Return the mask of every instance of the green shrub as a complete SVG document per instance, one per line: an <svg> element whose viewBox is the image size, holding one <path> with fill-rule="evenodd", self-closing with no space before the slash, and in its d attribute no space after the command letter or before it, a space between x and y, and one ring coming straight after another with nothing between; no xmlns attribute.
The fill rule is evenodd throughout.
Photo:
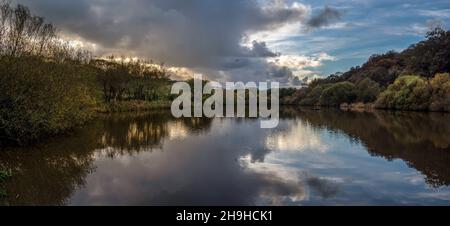
<svg viewBox="0 0 450 226"><path fill-rule="evenodd" d="M6 197L7 196L7 192L3 189L0 189L0 198Z"/></svg>
<svg viewBox="0 0 450 226"><path fill-rule="evenodd" d="M427 82L424 78L417 76L410 75L412 76L403 76L399 78L382 93L378 99L376 103L376 107L381 108L385 108L403 110L426 110L428 107L429 96L429 92Z"/></svg>
<svg viewBox="0 0 450 226"><path fill-rule="evenodd" d="M2 182L7 179L11 177L12 176L11 172L7 172L7 171L0 170L0 182Z"/></svg>
<svg viewBox="0 0 450 226"><path fill-rule="evenodd" d="M94 76L90 74L90 69L85 66L73 63L64 63L46 62L40 58L34 57L25 57L15 58L3 57L0 61L0 101L1 105L0 112L0 137L4 140L13 141L17 143L27 143L38 139L44 136L56 134L64 131L85 122L92 116L95 100L92 93L93 81Z"/></svg>
<svg viewBox="0 0 450 226"><path fill-rule="evenodd" d="M87 64L91 58L91 54L61 41L56 32L56 28L51 24L47 24L43 18L32 15L29 9L23 5L11 6L8 1L1 1L0 6L0 32L0 89L0 144L6 141L22 144L37 140L42 137L59 133L85 122L91 117L95 103L95 95L96 86L93 68Z"/></svg>
<svg viewBox="0 0 450 226"><path fill-rule="evenodd" d="M324 90L320 98L320 105L325 106L340 106L340 104L345 103L351 103L355 101L357 96L356 86L352 83L348 82L341 82L332 85Z"/></svg>
<svg viewBox="0 0 450 226"><path fill-rule="evenodd" d="M381 91L379 84L368 78L366 78L358 83L356 86L357 90L357 101L365 103L370 103L376 101L377 98Z"/></svg>
<svg viewBox="0 0 450 226"><path fill-rule="evenodd" d="M431 80L430 85L431 83L432 92L429 109L433 111L450 111L450 75L447 73L443 74L438 74Z"/></svg>
<svg viewBox="0 0 450 226"><path fill-rule="evenodd" d="M300 102L300 105L307 106L313 106L319 104L320 98L324 90L330 87L332 85L330 84L320 84L322 85L318 85L311 90Z"/></svg>
<svg viewBox="0 0 450 226"><path fill-rule="evenodd" d="M437 74L434 78L430 80L417 76L403 76L399 78L380 95L375 105L378 108L383 108L403 110L420 110L443 111L450 111L450 78L449 74Z"/></svg>
<svg viewBox="0 0 450 226"><path fill-rule="evenodd" d="M0 170L0 183L4 181L12 176L11 172ZM4 189L0 188L0 198L6 197L7 196L7 192Z"/></svg>

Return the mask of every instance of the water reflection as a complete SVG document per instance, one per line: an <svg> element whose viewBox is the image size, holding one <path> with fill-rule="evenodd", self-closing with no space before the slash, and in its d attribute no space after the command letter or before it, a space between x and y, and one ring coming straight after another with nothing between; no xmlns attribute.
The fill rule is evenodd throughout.
<svg viewBox="0 0 450 226"><path fill-rule="evenodd" d="M266 145L270 150L281 151L310 151L325 152L330 148L321 140L320 133L323 132L310 124L300 120L292 120L289 124L289 128L282 131L277 131L269 135L266 141Z"/></svg>
<svg viewBox="0 0 450 226"><path fill-rule="evenodd" d="M397 204L450 204L450 149L450 121L448 114L405 113L393 112L356 113L331 110L318 111L284 108L279 128L271 130L260 130L258 119L207 119L203 118L173 119L169 112L155 112L137 115L115 115L102 118L64 138L56 138L49 142L32 148L1 150L0 155L0 167L11 169L15 177L3 184L10 196L0 201L4 205L294 205Z"/></svg>
<svg viewBox="0 0 450 226"><path fill-rule="evenodd" d="M450 115L443 113L392 112L379 111L372 113L356 113L326 110L314 113L307 111L298 111L298 116L317 127L325 127L330 130L340 133L344 133L351 137L358 139L364 144L371 155L383 157L389 160L400 159L406 162L409 166L418 170L425 175L428 184L435 187L446 186L450 186Z"/></svg>

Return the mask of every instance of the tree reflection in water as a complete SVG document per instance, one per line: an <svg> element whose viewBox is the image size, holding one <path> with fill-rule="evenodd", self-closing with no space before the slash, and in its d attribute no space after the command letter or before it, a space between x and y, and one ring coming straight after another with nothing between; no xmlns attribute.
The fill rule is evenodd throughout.
<svg viewBox="0 0 450 226"><path fill-rule="evenodd" d="M284 109L285 117L298 117L316 127L321 127L333 131L342 132L353 138L356 138L364 144L371 155L383 157L388 160L400 159L406 162L411 167L421 172L426 176L426 182L433 187L450 186L450 116L446 113L395 112L389 111L379 111L362 113L360 112L347 112L336 110L327 110L313 111L315 110Z"/></svg>
<svg viewBox="0 0 450 226"><path fill-rule="evenodd" d="M151 151L161 147L163 140L169 136L169 124L190 128L198 133L209 130L212 119L203 118L199 119L173 119L168 112L152 112L143 114L121 114L106 116L102 116L85 127L76 130L64 137L56 137L43 144L25 148L9 148L0 151L0 169L11 169L14 177L6 183L7 197L0 201L0 205L65 205L75 190L84 186L86 176L96 170L94 163L97 155L104 154L111 158L123 155L131 155Z"/></svg>
<svg viewBox="0 0 450 226"><path fill-rule="evenodd" d="M29 148L11 148L0 151L0 168L11 169L14 176L4 184L9 196L0 201L1 205L69 205L75 193L87 186L87 178L92 174L97 179L103 175L96 175L100 159L120 159L124 156L147 156L155 150L173 152L157 158L152 167L134 166L134 171L149 170L135 177L142 177L142 188L149 197L142 197L144 204L239 204L267 204L276 205L297 204L308 196L308 189L315 191L323 199L331 199L339 194L339 187L332 181L306 173L293 172L280 168L270 171L267 167L266 157L274 152L267 143L278 141L269 139L271 135L281 134L280 130L266 131L251 126L259 124L255 119L216 119L196 118L174 119L169 112L162 111L142 114L124 114L101 117L87 126L63 137L56 137L45 143ZM344 112L337 110L323 110L317 111L305 109L283 108L280 117L290 129L301 129L303 133L322 133L323 131L346 135L349 143L361 143L371 156L384 158L389 161L400 159L424 175L426 184L436 188L450 185L450 122L448 114L376 111L371 113ZM309 139L310 137L285 136L288 140L281 144L282 149L295 152L303 148L320 148L316 154L326 155L326 145L320 140L314 140L307 143L300 139ZM169 179L180 175L177 181ZM166 193L172 188L173 194ZM286 146L286 142L291 142L291 146ZM111 167L112 171L121 169ZM308 171L300 168L300 172Z"/></svg>

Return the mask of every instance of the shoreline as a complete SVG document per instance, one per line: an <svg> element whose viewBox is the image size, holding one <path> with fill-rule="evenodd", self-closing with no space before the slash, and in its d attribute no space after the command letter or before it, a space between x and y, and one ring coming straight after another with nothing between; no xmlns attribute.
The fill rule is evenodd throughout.
<svg viewBox="0 0 450 226"><path fill-rule="evenodd" d="M344 103L339 106L314 106L310 105L288 104L281 104L280 107L284 106L299 107L310 108L315 110L330 109L336 109L344 111L365 112L371 112L379 110L380 111L404 112L408 112L429 113L450 113L450 111L441 111L423 110L403 109L385 108L375 107L373 103L354 103L350 104L346 103Z"/></svg>
<svg viewBox="0 0 450 226"><path fill-rule="evenodd" d="M170 109L170 102L166 101L150 101L152 102L146 101L118 101L120 102L103 103L96 107L95 108L95 112L98 114L119 113L136 112L143 112L152 110L163 109Z"/></svg>

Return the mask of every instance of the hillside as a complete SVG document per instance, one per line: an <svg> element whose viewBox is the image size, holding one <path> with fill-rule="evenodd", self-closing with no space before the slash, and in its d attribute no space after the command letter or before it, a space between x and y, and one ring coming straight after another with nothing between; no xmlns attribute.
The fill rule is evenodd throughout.
<svg viewBox="0 0 450 226"><path fill-rule="evenodd" d="M368 61L361 66L355 67L344 73L332 75L324 79L315 80L307 87L294 92L282 97L282 103L295 105L322 106L338 106L342 104L359 102L366 103L374 103L376 108L382 108L404 110L450 111L450 79L448 73L450 69L450 31L438 28L428 33L425 40L413 45L401 52L390 51L384 54L371 56Z"/></svg>

